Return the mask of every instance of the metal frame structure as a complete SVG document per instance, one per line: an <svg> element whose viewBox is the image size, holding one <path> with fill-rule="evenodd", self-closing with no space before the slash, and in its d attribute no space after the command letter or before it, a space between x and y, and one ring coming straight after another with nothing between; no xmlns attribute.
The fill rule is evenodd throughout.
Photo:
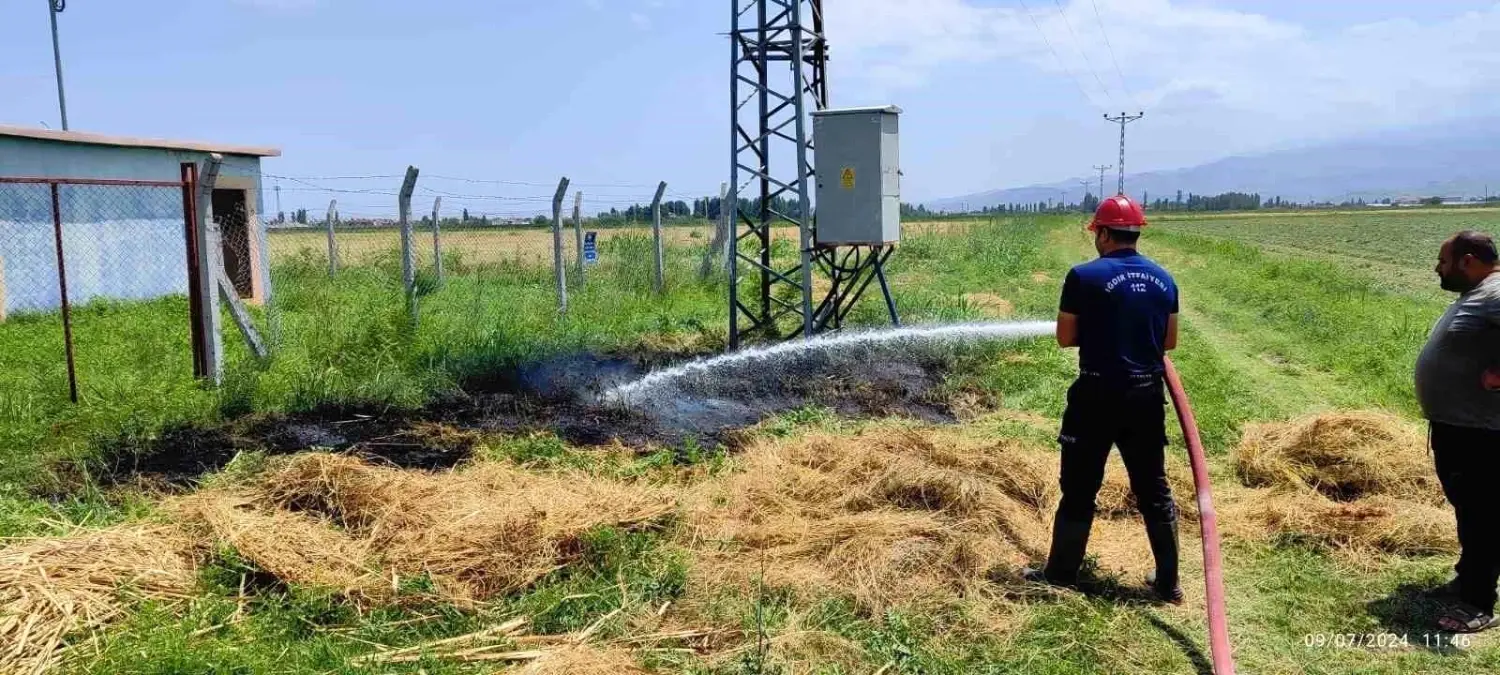
<svg viewBox="0 0 1500 675"><path fill-rule="evenodd" d="M198 254L200 225L197 190L199 183L197 165L191 162L180 163L181 177L180 181L41 177L0 177L0 185L46 185L48 191L63 333L64 355L68 378L69 400L74 403L79 403L79 379L76 362L72 315L72 304L68 289L67 262L64 243L64 220L60 192L61 186L94 186L180 189L182 194L184 233L186 248L185 270L188 278L190 339L194 377L205 378L211 375L207 345L208 336L202 330L200 319L205 313L204 289L198 282L201 267Z"/></svg>
<svg viewBox="0 0 1500 675"><path fill-rule="evenodd" d="M730 0L733 14L731 32L731 167L728 203L733 205L734 221L729 257L730 349L739 348L743 334L756 334L780 340L778 325L785 317L795 317L800 325L792 335L812 336L816 326L812 299L813 247L812 203L809 182L814 173L807 109L824 110L828 102L826 71L827 45L823 29L822 0ZM772 254L773 229L785 223L799 230L799 264L784 270L776 269ZM758 276L754 294L747 298L740 291L741 276ZM773 208L775 200L794 197L795 212L783 213ZM800 303L778 297L777 288L794 288ZM754 196L750 210L740 208L740 195ZM796 160L786 167L788 155Z"/></svg>

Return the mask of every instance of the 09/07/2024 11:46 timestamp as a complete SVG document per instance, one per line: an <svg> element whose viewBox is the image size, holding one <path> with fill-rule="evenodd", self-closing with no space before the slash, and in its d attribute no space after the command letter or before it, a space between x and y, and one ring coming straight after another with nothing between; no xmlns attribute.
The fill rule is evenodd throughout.
<svg viewBox="0 0 1500 675"><path fill-rule="evenodd" d="M1471 643L1471 636L1463 634L1437 633L1421 633L1417 634L1395 633L1312 633L1304 636L1304 645L1311 648L1388 649L1425 648L1430 649L1467 649Z"/></svg>

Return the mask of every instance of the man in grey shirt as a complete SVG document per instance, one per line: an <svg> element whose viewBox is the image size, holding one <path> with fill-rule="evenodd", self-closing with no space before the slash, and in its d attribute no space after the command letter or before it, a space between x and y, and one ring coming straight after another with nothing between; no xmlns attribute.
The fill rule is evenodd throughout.
<svg viewBox="0 0 1500 675"><path fill-rule="evenodd" d="M1479 632L1495 625L1496 585L1500 580L1500 514L1496 510L1494 481L1500 477L1500 277L1496 245L1489 235L1466 230L1455 235L1442 244L1436 269L1443 289L1461 294L1437 322L1415 365L1416 393L1424 414L1430 423L1430 440L1437 473L1447 498L1455 510L1461 551L1454 580L1436 592L1440 595L1452 595L1456 601L1438 622L1442 631Z"/></svg>

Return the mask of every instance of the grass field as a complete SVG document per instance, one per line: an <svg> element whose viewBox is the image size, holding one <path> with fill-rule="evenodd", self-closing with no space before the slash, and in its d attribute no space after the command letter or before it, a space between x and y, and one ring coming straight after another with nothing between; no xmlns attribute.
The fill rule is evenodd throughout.
<svg viewBox="0 0 1500 675"><path fill-rule="evenodd" d="M354 520L349 481L318 499L345 505L327 512L340 539L305 547L296 559L265 557L266 543L222 528L196 564L181 573L123 579L118 602L128 610L99 633L74 633L57 671L90 673L1134 673L1207 672L1201 569L1192 522L1183 522L1188 604L1157 608L1128 589L1150 568L1145 539L1126 507L1100 521L1092 550L1103 590L1089 595L1026 587L1014 568L1044 548L1053 438L1075 364L1046 339L957 354L946 388L964 402L961 424L844 419L816 406L780 415L726 448L572 448L555 437L479 432L471 467L436 484L394 491L377 515L474 513L527 501L464 477L499 470L514 482L557 478L531 494L536 512L572 513L567 563L472 602L456 598L437 557L413 568L403 549ZM1176 274L1183 292L1183 347L1174 355L1191 392L1212 464L1224 528L1231 635L1241 673L1482 673L1500 670L1500 642L1477 637L1465 650L1430 645L1432 610L1414 590L1445 580L1444 522L1418 532L1417 513L1443 517L1429 485L1397 502L1396 527L1357 547L1339 532L1341 521L1301 522L1268 534L1256 511L1292 497L1249 485L1244 477L1245 436L1311 414L1370 410L1404 431L1392 437L1402 462L1425 463L1411 391L1411 363L1445 301L1429 271L1441 237L1461 228L1500 229L1500 214L1481 210L1159 219L1143 248ZM170 332L182 302L89 308L85 404L72 407L53 370L12 367L52 362L57 326L45 316L0 325L0 536L69 536L187 519L180 497L90 478L109 458L150 446L165 430L337 404L351 409L414 408L550 354L666 345L688 350L721 348L723 279L693 280L704 241L685 234L670 247L668 293L650 294L649 239L629 232L602 242L604 263L558 317L547 268L456 253L447 285L424 296L415 331L390 281L399 272L371 243L369 261L329 281L316 232L273 246L279 355L255 368L235 349L228 385L204 391L154 359L180 351ZM908 324L994 318L1051 318L1067 267L1092 254L1079 217L1046 217L914 227L892 264L892 282ZM234 496L230 517L259 517L268 499L261 491L295 484L283 463L252 452L204 480L199 497ZM611 503L669 503L668 515L601 520L595 489ZM332 577L332 553L359 544L380 572ZM0 548L0 638L16 639L5 582L17 577ZM1405 645L1349 646L1336 636L1404 634ZM295 540L295 518L270 529ZM1187 463L1175 436L1169 461ZM308 562L308 549L331 552L328 560ZM881 320L872 303L855 318Z"/></svg>

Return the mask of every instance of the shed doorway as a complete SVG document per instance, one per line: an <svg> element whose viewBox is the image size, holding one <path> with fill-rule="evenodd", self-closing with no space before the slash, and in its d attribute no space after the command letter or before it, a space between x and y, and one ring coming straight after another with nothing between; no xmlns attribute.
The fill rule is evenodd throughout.
<svg viewBox="0 0 1500 675"><path fill-rule="evenodd" d="M253 280L252 253L247 202L247 191L238 189L214 189L212 193L212 206L213 220L219 226L222 240L222 255L225 272L241 299L253 297Z"/></svg>

